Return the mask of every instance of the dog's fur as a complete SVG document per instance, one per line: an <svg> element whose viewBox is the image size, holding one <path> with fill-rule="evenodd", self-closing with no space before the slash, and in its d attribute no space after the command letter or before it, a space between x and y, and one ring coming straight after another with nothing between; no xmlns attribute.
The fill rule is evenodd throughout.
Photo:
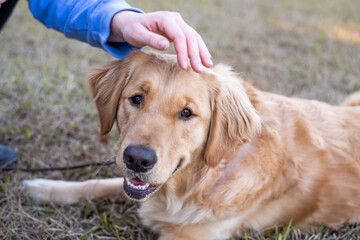
<svg viewBox="0 0 360 240"><path fill-rule="evenodd" d="M200 75L191 70L183 71L178 68L175 56L143 53L139 51L127 58L97 68L89 80L98 111L103 135L109 133L115 121L119 131L120 147L117 157L117 165L126 178L136 177L159 188L140 207L139 214L145 225L158 232L161 239L224 239L248 230L260 231L272 226L287 224L292 218L294 224L301 223L305 225L320 223L335 226L347 220L356 222L360 216L360 93L355 94L347 100L343 106L332 106L318 101L284 97L258 90L238 77L226 66L220 65L211 70L205 69ZM104 196L114 193L123 194L122 185L124 180L120 178L102 180L92 180L84 182L65 182L46 180L27 180L22 185L26 191L40 200L64 203L75 203L81 198L91 198ZM123 150L130 145L145 146L154 150L158 161L151 170L143 173L135 173L126 167L123 161ZM144 99L140 106L134 107L129 102L129 98L140 93ZM190 109L194 115L188 119L180 118L179 113L185 108Z"/></svg>

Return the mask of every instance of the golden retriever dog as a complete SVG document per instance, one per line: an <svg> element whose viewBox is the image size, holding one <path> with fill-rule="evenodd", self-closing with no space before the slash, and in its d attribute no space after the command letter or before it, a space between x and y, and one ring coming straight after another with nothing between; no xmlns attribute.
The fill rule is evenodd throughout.
<svg viewBox="0 0 360 240"><path fill-rule="evenodd" d="M96 68L90 79L91 88L101 124L101 134L108 134L115 122L118 129L120 146L117 155L117 164L124 178L92 180L81 182L70 182L39 179L23 181L22 188L38 200L72 204L83 198L91 199L112 194L121 194L132 200L143 202L138 212L144 225L159 233L160 239L225 239L251 230L260 231L272 226L284 226L292 219L294 224L309 226L313 224L326 224L334 227L346 221L358 221L360 214L360 93L354 94L341 106L333 106L317 101L286 97L261 91L245 82L224 65L219 65L211 69L205 69L200 75L189 69L185 71L178 68L176 56L146 53L140 51L132 53L128 58Z"/></svg>

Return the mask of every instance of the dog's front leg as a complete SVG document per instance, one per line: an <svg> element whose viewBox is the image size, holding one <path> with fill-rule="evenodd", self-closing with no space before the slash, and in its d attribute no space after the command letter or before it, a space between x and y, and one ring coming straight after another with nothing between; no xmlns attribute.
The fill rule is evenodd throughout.
<svg viewBox="0 0 360 240"><path fill-rule="evenodd" d="M44 202L50 202L62 204L72 204L76 203L81 199L85 199L90 200L96 198L112 195L116 195L120 194L123 195L123 178L114 178L110 179L97 179L80 182L51 180L43 179L24 180L20 185L20 189L32 197L37 201Z"/></svg>

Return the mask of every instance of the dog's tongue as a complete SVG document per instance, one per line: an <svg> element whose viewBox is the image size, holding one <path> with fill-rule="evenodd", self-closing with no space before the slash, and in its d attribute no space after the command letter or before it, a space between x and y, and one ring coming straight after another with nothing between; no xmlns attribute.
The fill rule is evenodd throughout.
<svg viewBox="0 0 360 240"><path fill-rule="evenodd" d="M134 177L136 178L132 178L128 180L133 184L137 186L141 186L147 184L139 179L140 178Z"/></svg>

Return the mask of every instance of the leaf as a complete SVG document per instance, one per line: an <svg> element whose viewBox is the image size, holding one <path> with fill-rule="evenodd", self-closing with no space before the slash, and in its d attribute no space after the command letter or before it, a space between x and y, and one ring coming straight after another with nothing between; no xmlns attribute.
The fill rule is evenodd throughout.
<svg viewBox="0 0 360 240"><path fill-rule="evenodd" d="M26 129L26 136L28 140L30 140L32 135L32 131L30 129Z"/></svg>
<svg viewBox="0 0 360 240"><path fill-rule="evenodd" d="M91 233L95 231L97 231L97 230L102 228L103 227L99 225L95 225L97 226L94 226L87 231L83 234L80 236L80 239Z"/></svg>
<svg viewBox="0 0 360 240"><path fill-rule="evenodd" d="M104 220L103 220L105 228L108 229L109 227L107 216L106 212L104 212L103 215Z"/></svg>

